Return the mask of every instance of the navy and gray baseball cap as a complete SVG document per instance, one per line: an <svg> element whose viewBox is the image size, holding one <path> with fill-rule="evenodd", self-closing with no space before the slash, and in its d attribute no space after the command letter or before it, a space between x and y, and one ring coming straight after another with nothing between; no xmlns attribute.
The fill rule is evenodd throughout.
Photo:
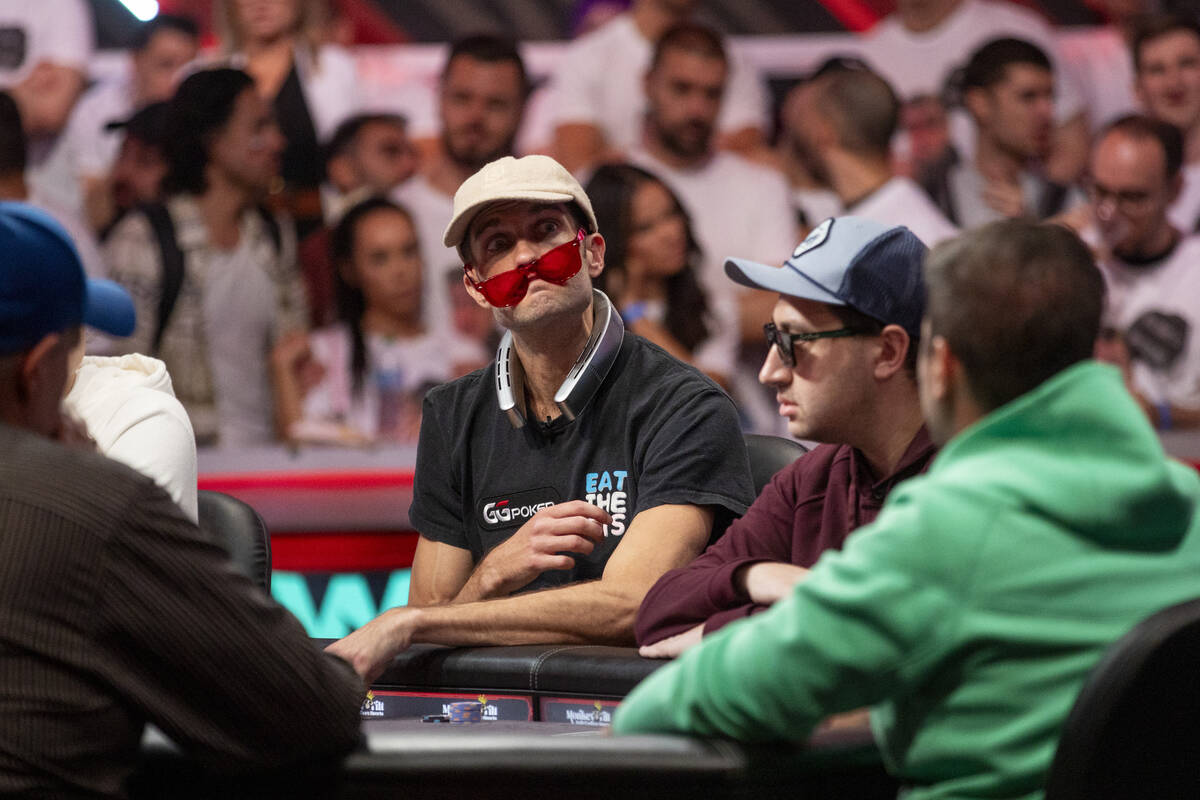
<svg viewBox="0 0 1200 800"><path fill-rule="evenodd" d="M23 203L3 202L0 206L0 354L16 353L30 347L48 334L84 324L114 336L129 336L135 328L135 313L132 300L125 290L111 281L87 279L70 236L56 221L43 211Z"/></svg>
<svg viewBox="0 0 1200 800"><path fill-rule="evenodd" d="M922 264L927 248L907 227L884 225L861 217L845 216L824 220L800 243L780 268L742 259L730 258L725 261L725 272L736 283L833 305L850 307L885 324L899 324L915 339L919 334L925 299Z"/></svg>

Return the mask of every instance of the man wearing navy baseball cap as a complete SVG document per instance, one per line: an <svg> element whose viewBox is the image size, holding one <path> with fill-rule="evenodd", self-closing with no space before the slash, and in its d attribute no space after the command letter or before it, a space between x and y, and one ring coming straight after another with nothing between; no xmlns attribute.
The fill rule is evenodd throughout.
<svg viewBox="0 0 1200 800"><path fill-rule="evenodd" d="M788 593L826 549L839 549L851 531L874 520L890 490L901 481L925 470L935 450L923 425L915 377L917 346L925 298L920 264L927 249L908 228L887 226L867 219L848 216L826 220L798 245L780 268L731 257L724 265L729 277L740 284L779 293L770 322L764 326L768 347L758 380L775 390L780 412L794 437L823 443L776 475L744 516L689 566L666 573L647 594L637 617L636 635L645 657L673 657L730 622L763 611Z"/></svg>
<svg viewBox="0 0 1200 800"><path fill-rule="evenodd" d="M226 554L201 533L159 486L116 461L53 441L63 429L60 408L68 372L68 356L85 323L117 337L133 330L132 302L114 285L86 279L73 245L61 227L42 212L20 203L0 203L0 454L0 592L5 610L0 620L0 772L0 795L123 797L145 722L152 721L179 745L229 769L298 764L343 754L357 743L361 685L346 663L317 651L296 619L228 567Z"/></svg>
<svg viewBox="0 0 1200 800"><path fill-rule="evenodd" d="M65 230L44 212L22 203L0 203L0 375L5 379L0 390L0 418L49 436L58 435L61 425L60 407L66 378L67 353L78 342L83 323L114 336L127 336L133 331L135 321L132 300L124 290L112 282L86 278L78 255Z"/></svg>

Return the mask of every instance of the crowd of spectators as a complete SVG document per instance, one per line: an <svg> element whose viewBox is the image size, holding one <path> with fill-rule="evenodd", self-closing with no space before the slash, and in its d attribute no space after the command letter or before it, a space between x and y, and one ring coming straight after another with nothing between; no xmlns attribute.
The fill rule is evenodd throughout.
<svg viewBox="0 0 1200 800"><path fill-rule="evenodd" d="M50 4L17 4L3 12L23 43L0 66L0 197L29 201L53 214L70 231L90 275L111 277L128 288L138 305L138 329L126 340L91 336L93 354L145 353L164 359L201 446L254 446L281 440L350 444L415 441L415 424L396 422L397 409L416 409L427 386L486 364L500 337L496 324L462 287L460 255L440 243L456 189L485 163L531 149L554 156L592 188L616 262L603 279L629 326L715 378L736 401L746 430L782 433L782 423L756 376L771 296L727 281L720 266L731 253L773 264L823 218L844 212L910 228L929 246L988 221L1006 218L1055 219L1071 226L1093 247L1111 287L1101 354L1123 365L1142 405L1161 428L1200 423L1200 366L1194 353L1190 255L1200 210L1200 26L1190 18L1151 14L1148 2L1101 2L1108 24L1062 44L1041 16L1004 0L903 0L845 55L827 59L785 92L773 115L765 83L718 33L694 21L699 1L640 0L581 31L565 48L548 82L536 90L514 39L479 34L451 44L436 89L437 137L414 139L402 109L371 107L349 50L332 42L324 0L215 2L211 21L161 14L138 30L125 73L89 84L90 26L83 0L46 0ZM368 280L371 259L394 260L392 277ZM217 45L201 51L200 28L216 31Z"/></svg>

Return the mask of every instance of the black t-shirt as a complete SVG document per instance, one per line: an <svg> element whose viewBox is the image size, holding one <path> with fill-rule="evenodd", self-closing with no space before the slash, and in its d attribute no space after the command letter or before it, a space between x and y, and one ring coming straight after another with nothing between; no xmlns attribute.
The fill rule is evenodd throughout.
<svg viewBox="0 0 1200 800"><path fill-rule="evenodd" d="M562 416L549 423L531 422L516 430L497 405L495 364L429 391L424 402L410 520L424 537L468 550L476 563L544 506L580 498L606 509L614 517L602 543L589 555L577 555L574 569L546 571L524 589L531 590L597 578L637 512L664 504L706 505L717 511L713 532L720 532L732 518L745 512L754 497L746 451L734 404L714 382L647 341L627 332L615 361L603 384L574 420Z"/></svg>

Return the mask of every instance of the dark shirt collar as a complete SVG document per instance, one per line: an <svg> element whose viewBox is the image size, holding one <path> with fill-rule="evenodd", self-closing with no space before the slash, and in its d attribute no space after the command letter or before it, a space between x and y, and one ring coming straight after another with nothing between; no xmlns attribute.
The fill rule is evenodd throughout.
<svg viewBox="0 0 1200 800"><path fill-rule="evenodd" d="M891 474L875 479L866 456L856 448L850 449L854 474L858 477L860 486L865 487L869 486L872 494L881 498L887 494L895 483L925 471L937 450L926 427L922 425L911 441Z"/></svg>

